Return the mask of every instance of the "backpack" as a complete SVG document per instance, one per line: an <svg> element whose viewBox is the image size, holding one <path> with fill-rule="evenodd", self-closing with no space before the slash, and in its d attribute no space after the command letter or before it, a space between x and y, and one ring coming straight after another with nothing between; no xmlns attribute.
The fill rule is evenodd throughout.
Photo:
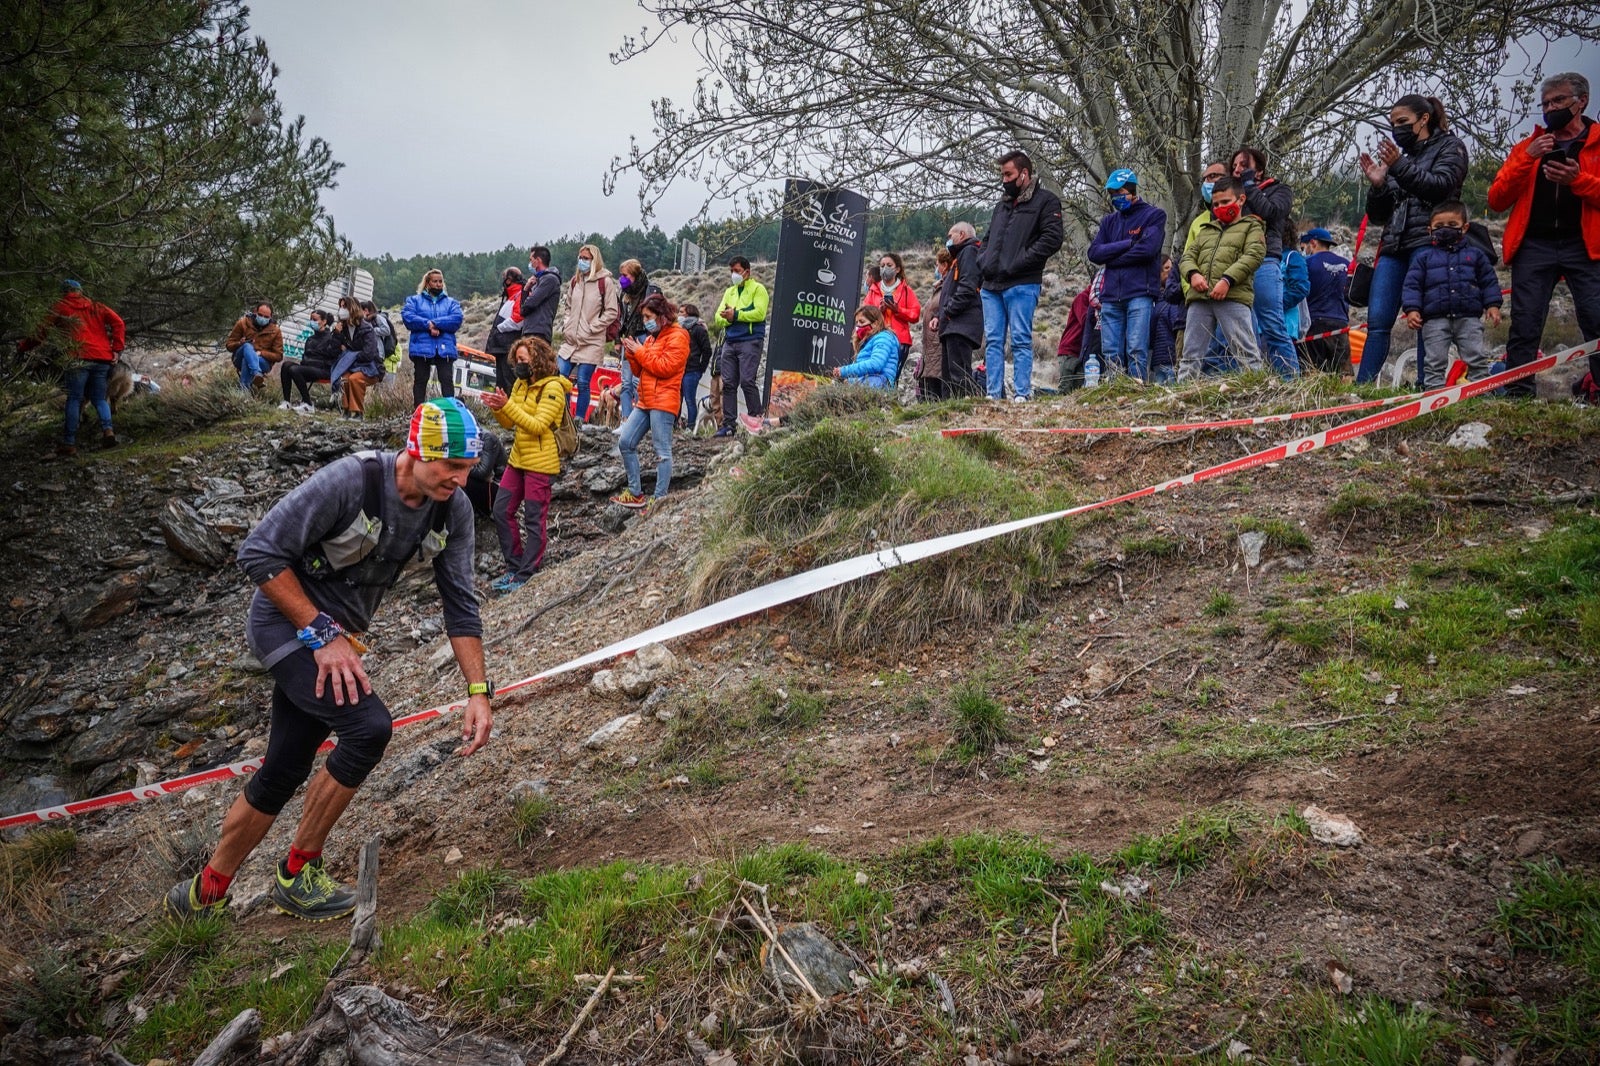
<svg viewBox="0 0 1600 1066"><path fill-rule="evenodd" d="M317 581L340 581L352 587L390 588L397 582L404 567L420 553L426 562L443 550L448 540L449 501L430 501L429 528L420 542L407 545L390 545L387 553L381 553L383 526L382 520L385 483L384 471L377 451L356 452L362 468L362 510L352 525L308 548L301 558L301 575Z"/></svg>
<svg viewBox="0 0 1600 1066"><path fill-rule="evenodd" d="M560 420L553 431L559 460L565 462L573 458L578 452L581 439L576 423L572 416L571 407L563 390Z"/></svg>
<svg viewBox="0 0 1600 1066"><path fill-rule="evenodd" d="M386 360L397 351L397 342L391 320L386 312L379 312L378 316L383 322L387 328L381 333L382 353Z"/></svg>

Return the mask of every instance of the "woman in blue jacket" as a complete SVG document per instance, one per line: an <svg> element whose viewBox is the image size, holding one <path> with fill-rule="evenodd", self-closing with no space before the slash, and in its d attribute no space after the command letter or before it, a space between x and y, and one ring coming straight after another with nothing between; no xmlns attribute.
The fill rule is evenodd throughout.
<svg viewBox="0 0 1600 1066"><path fill-rule="evenodd" d="M442 397L454 396L452 366L458 355L455 335L463 321L463 311L458 301L447 295L441 270L433 269L424 275L415 295L407 298L402 311L403 322L410 331L408 354L413 363L413 403L418 406L427 399L430 367L435 369Z"/></svg>
<svg viewBox="0 0 1600 1066"><path fill-rule="evenodd" d="M888 329L881 310L878 306L864 305L855 312L855 328L861 337L854 360L851 364L833 369L834 377L841 379L861 379L861 383L876 389L892 390L895 384L900 349L898 340L893 332Z"/></svg>

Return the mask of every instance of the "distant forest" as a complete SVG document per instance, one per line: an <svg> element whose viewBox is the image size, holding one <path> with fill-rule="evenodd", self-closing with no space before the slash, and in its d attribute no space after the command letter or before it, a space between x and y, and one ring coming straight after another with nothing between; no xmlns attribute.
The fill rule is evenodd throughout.
<svg viewBox="0 0 1600 1066"><path fill-rule="evenodd" d="M494 252L450 252L399 258L387 254L379 258L357 257L356 264L374 275L374 300L382 306L394 306L415 292L425 270L437 268L444 272L449 291L459 298L498 292L500 272L509 265L525 269L528 249L536 242L550 246L554 263L564 277L571 277L579 246L592 243L600 248L609 270L628 258L638 258L648 272L675 268L680 240L693 240L716 262L738 253L756 261L776 259L780 225L777 220L756 222L736 219L700 227L683 226L671 236L655 225L647 231L632 225L609 237L596 233L564 236L555 239L532 237L525 243L514 243ZM868 251L903 250L941 245L951 224L960 219L972 220L981 230L990 216L987 208L930 208L913 210L876 212L869 216L867 243Z"/></svg>

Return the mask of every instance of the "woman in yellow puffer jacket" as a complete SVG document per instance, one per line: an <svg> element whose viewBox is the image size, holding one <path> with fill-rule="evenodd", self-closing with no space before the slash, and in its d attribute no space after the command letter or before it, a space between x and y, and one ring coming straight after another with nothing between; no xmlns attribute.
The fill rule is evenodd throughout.
<svg viewBox="0 0 1600 1066"><path fill-rule="evenodd" d="M547 542L546 526L551 496L551 482L562 470L555 437L572 384L557 372L555 352L544 339L532 335L515 342L507 356L515 379L509 396L499 390L482 398L501 426L515 430L509 462L494 500L494 515L508 572L491 585L492 590L503 593L514 591L540 570ZM519 535L517 509L522 508L522 528Z"/></svg>

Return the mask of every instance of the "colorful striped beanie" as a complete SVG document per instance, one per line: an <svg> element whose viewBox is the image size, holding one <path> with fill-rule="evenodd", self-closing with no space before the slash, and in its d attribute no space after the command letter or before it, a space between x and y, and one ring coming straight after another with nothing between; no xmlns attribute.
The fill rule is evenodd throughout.
<svg viewBox="0 0 1600 1066"><path fill-rule="evenodd" d="M406 449L411 456L424 461L448 459L477 459L480 453L481 443L479 427L471 411L459 400L453 397L428 400L417 407L411 420Z"/></svg>

